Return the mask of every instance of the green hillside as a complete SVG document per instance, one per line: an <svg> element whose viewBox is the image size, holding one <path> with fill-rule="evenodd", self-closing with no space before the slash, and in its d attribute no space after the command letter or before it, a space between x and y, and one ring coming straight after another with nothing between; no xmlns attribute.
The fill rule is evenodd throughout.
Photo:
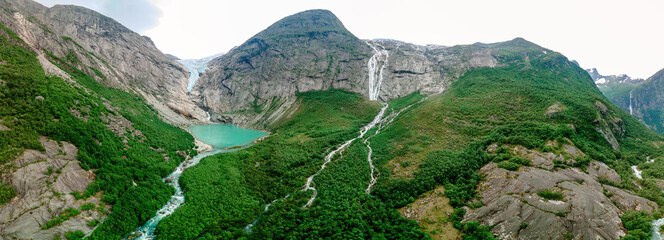
<svg viewBox="0 0 664 240"><path fill-rule="evenodd" d="M54 140L70 142L79 148L78 159L82 168L93 170L97 177L86 191L75 195L77 199L90 197L101 191L103 203L112 206L109 215L92 235L92 239L117 239L127 234L153 216L157 210L169 199L173 189L160 180L186 157L178 152L193 155L193 137L183 130L164 123L155 110L150 107L137 95L105 87L72 65L76 59L50 54L50 60L72 76L74 82L51 76L46 76L34 53L27 50L25 43L14 33L4 26L0 26L0 93L0 114L2 122L9 130L0 131L0 165L16 159L26 149L44 150L37 138L41 135ZM115 118L124 118L131 122L131 127L126 127L126 134L117 134L108 127ZM48 223L46 229L63 221ZM0 186L1 191L5 192L6 187ZM164 153L171 160L165 161ZM100 211L105 212L103 206L99 206ZM1 171L10 171L10 166Z"/></svg>
<svg viewBox="0 0 664 240"><path fill-rule="evenodd" d="M183 175L182 182L187 198L192 200L159 225L157 232L160 239L229 238L276 239L331 238L356 239L427 239L436 232L403 217L397 209L412 204L425 193L444 185L452 207L457 209L449 220L445 217L435 221L450 221L465 234L465 239L491 239L490 226L480 226L477 222L461 223L463 209L476 194L476 186L482 179L477 170L488 163L496 162L506 169L529 164L515 157L490 154L486 150L491 143L519 145L544 152L561 152L561 146L549 146L547 142L571 143L589 156L577 159L573 165L560 164L558 168L586 168L591 160L599 160L616 169L624 177L620 187L631 190L659 204L664 204L664 200L656 187L649 185L641 190L634 186L629 166L644 162L646 155L654 158L662 156L662 138L649 130L636 119L609 102L596 87L586 72L560 54L546 50L520 38L506 43L486 45L496 51L502 62L499 67L478 69L467 72L444 93L426 98L417 93L391 101L385 116L406 109L392 123L370 139L374 162L380 172L377 184L369 196L364 192L370 180L370 168L367 162L368 149L363 140L374 134L375 129L351 144L341 155L337 155L314 180L318 195L312 206L303 208L312 195L312 191L301 191L307 178L319 169L325 155L341 143L358 135L359 128L371 120L378 111L378 104L362 99L357 95L338 90L300 93L295 114L273 127L272 135L260 143L243 151L209 157ZM618 145L616 149L597 129L613 132ZM242 229L257 219L256 225L247 233ZM269 202L268 211L262 211Z"/></svg>

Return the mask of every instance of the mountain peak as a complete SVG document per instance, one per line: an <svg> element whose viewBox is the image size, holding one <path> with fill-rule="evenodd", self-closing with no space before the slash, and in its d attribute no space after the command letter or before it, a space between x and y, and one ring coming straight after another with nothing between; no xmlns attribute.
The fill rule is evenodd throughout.
<svg viewBox="0 0 664 240"><path fill-rule="evenodd" d="M283 36L291 36L310 35L315 33L334 32L346 34L351 34L344 26L340 20L329 10L317 9L300 12L289 16L288 16L276 22L255 36L261 38Z"/></svg>
<svg viewBox="0 0 664 240"><path fill-rule="evenodd" d="M500 48L511 48L525 50L530 50L541 51L546 50L546 49L538 45L523 38L519 37L513 39L508 41L491 44L489 44L493 46L491 47Z"/></svg>

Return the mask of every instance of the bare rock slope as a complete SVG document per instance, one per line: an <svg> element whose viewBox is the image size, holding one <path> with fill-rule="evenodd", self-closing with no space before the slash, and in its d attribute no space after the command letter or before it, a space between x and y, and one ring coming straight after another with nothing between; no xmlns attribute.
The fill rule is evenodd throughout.
<svg viewBox="0 0 664 240"><path fill-rule="evenodd" d="M95 175L91 171L87 171L81 168L77 160L78 150L75 146L67 142L57 142L41 136L39 140L45 150L44 152L28 149L19 157L2 166L8 170L2 177L2 182L8 183L16 189L16 196L7 204L0 206L0 239L51 239L56 235L60 236L73 229L87 233L93 231L94 225L88 225L89 222L103 219L109 206L101 207L99 196L93 196L85 200L77 200L71 192L77 192L81 193L87 189L88 185L94 181ZM80 213L58 224L49 227L47 223L68 212L74 209ZM93 209L84 210L80 208L85 203Z"/></svg>
<svg viewBox="0 0 664 240"><path fill-rule="evenodd" d="M86 8L70 5L58 5L48 8L30 0L0 0L0 23L17 33L39 57L44 68L49 73L66 77L64 72L60 71L47 60L62 59L72 66L78 68L104 85L140 94L171 123L184 124L190 119L205 121L205 113L190 101L186 89L188 71L179 64L159 51L151 40L134 32L112 19Z"/></svg>
<svg viewBox="0 0 664 240"><path fill-rule="evenodd" d="M583 169L568 167L556 168L554 162L563 163L573 163L577 157L586 155L572 145L563 145L563 154L544 153L519 146L506 146L512 154L531 160L532 166L523 166L514 172L499 167L494 162L484 166L480 171L485 179L479 186L478 192L483 206L475 209L469 209L464 221L479 221L483 224L495 226L490 230L496 237L507 240L514 239L563 239L571 237L575 239L618 239L626 235L620 216L626 211L631 210L653 212L659 208L656 203L610 185L620 183L621 177L604 163L592 161L584 173ZM545 191L563 194L561 199L545 199ZM489 150L496 148L495 144Z"/></svg>
<svg viewBox="0 0 664 240"><path fill-rule="evenodd" d="M513 53L531 55L545 54L547 50L520 38L508 42L492 44L479 44L448 47L433 45L421 46L393 40L361 40L348 31L334 14L326 10L310 10L289 16L275 23L226 54L215 59L208 63L209 68L197 82L191 93L197 104L210 112L213 121L260 128L266 127L257 123L279 112L283 112L291 105L283 105L300 92L337 88L359 93L370 99L384 102L416 92L428 95L442 92L467 71L474 68L494 67L507 60L505 56Z"/></svg>

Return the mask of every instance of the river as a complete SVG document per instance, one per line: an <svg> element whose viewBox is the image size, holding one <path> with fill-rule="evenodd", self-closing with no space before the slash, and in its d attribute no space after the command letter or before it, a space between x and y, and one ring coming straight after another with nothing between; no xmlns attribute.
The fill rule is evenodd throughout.
<svg viewBox="0 0 664 240"><path fill-rule="evenodd" d="M201 153L190 159L184 161L171 173L162 180L175 188L175 193L167 203L162 208L158 210L156 216L148 221L131 235L140 240L148 240L155 239L154 231L161 220L170 215L178 208L185 203L185 196L179 184L179 179L182 173L188 168L196 165L204 158L211 155L239 150L249 146L253 142L257 139L268 135L263 132L226 125L217 124L215 125L198 125L190 126L189 129L196 138L204 142L213 146L214 150Z"/></svg>

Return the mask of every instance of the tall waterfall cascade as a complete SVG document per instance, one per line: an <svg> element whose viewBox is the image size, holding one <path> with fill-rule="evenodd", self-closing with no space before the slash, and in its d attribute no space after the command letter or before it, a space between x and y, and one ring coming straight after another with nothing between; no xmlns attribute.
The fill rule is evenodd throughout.
<svg viewBox="0 0 664 240"><path fill-rule="evenodd" d="M388 64L389 52L381 45L375 41L365 41L371 47L374 52L374 54L369 60L367 64L368 69L369 85L369 99L374 101L378 99L380 92L381 85L383 81L383 73L385 68Z"/></svg>

